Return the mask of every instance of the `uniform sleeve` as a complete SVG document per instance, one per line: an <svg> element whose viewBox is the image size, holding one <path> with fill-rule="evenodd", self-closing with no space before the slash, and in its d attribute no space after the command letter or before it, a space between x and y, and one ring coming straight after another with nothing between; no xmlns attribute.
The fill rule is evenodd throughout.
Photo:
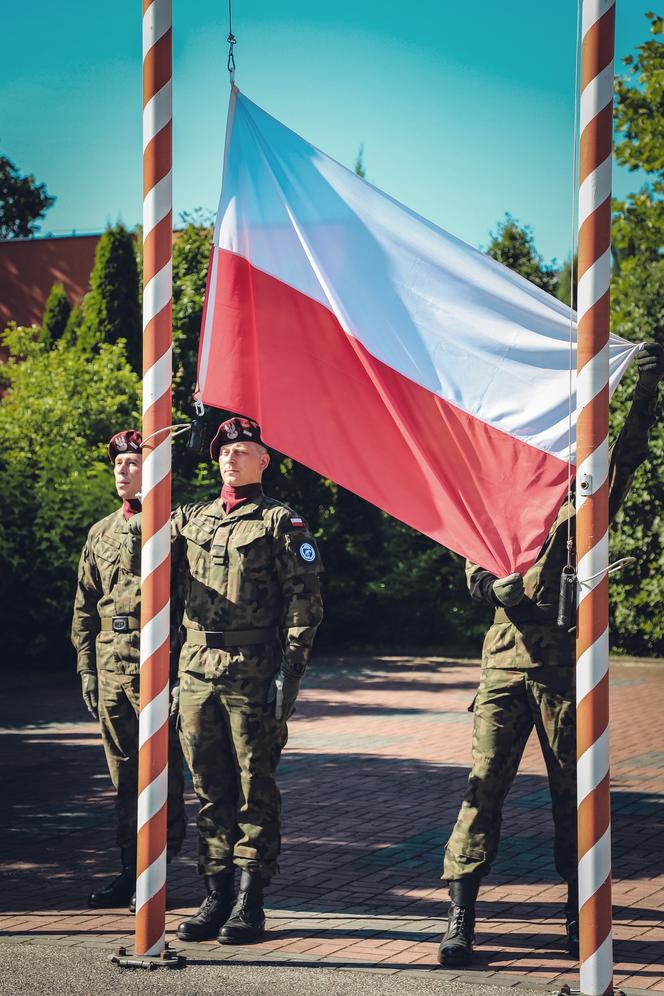
<svg viewBox="0 0 664 996"><path fill-rule="evenodd" d="M465 569L467 586L473 600L489 604L493 607L497 607L500 603L496 598L493 592L493 583L497 580L496 576L485 570L478 565L467 560Z"/></svg>
<svg viewBox="0 0 664 996"><path fill-rule="evenodd" d="M91 548L89 535L79 561L71 634L71 639L77 654L77 672L96 671L96 654L95 647L96 637L100 630L100 621L97 606L102 594L101 585Z"/></svg>
<svg viewBox="0 0 664 996"><path fill-rule="evenodd" d="M631 406L624 424L610 453L609 480L609 521L613 520L630 490L636 470L647 459L649 450L649 430L656 421L658 394L651 395L640 392L637 384Z"/></svg>
<svg viewBox="0 0 664 996"><path fill-rule="evenodd" d="M320 578L323 567L316 542L303 520L287 513L281 517L277 525L275 540L275 556L277 572L282 589L284 605L285 655L288 663L296 674L304 674L315 635L323 617L323 606L321 593ZM296 527L292 523L293 517L303 524Z"/></svg>

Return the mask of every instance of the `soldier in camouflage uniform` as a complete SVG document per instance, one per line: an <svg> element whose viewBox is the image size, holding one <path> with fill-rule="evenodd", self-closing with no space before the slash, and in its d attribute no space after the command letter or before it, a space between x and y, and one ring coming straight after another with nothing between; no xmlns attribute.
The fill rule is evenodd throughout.
<svg viewBox="0 0 664 996"><path fill-rule="evenodd" d="M574 506L564 502L535 564L522 577L516 573L502 580L468 561L465 574L472 598L494 606L495 617L483 643L481 680L473 708L472 770L458 819L446 846L442 877L448 881L451 901L447 931L439 948L439 962L444 965L468 965L472 956L476 899L480 881L489 871L498 849L503 803L515 777L528 737L535 726L547 767L555 831L554 854L557 871L568 884L568 897L565 909L568 953L578 956L575 676L575 634L557 626L560 575L567 561L568 519L574 536ZM664 351L656 344L647 344L636 356L639 378L630 412L611 454L609 476L609 516L612 521L627 494L635 472L648 455L648 431L655 421L658 386L664 370Z"/></svg>
<svg viewBox="0 0 664 996"><path fill-rule="evenodd" d="M256 940L264 933L263 886L276 873L280 844L280 798L274 772L287 737L286 722L292 711L322 612L319 577L322 567L316 544L303 519L283 503L264 496L260 481L269 459L255 421L233 417L221 425L209 449L212 460L218 459L223 483L221 496L209 503L179 507L172 516L173 555L184 590L184 642L180 658L179 723L182 743L200 805L198 871L205 876L207 896L197 913L179 924L178 937L193 942L218 936L220 943L243 944ZM235 898L234 866L241 869L239 892ZM132 568L138 571L137 540L133 548Z"/></svg>
<svg viewBox="0 0 664 996"><path fill-rule="evenodd" d="M121 873L107 887L91 892L88 905L97 908L114 907L129 902L133 912L136 862L137 786L139 689L140 579L121 568L120 557L130 521L140 508L141 468L141 434L131 429L114 434L109 443L108 452L113 466L117 492L123 503L121 507L91 527L80 559L72 627L72 641L77 653L77 670L81 677L83 699L92 716L100 722L102 740L110 776L116 791L117 842L121 851ZM185 816L183 798L183 761L178 739L176 734L170 739L168 803L168 856L179 853L185 833Z"/></svg>

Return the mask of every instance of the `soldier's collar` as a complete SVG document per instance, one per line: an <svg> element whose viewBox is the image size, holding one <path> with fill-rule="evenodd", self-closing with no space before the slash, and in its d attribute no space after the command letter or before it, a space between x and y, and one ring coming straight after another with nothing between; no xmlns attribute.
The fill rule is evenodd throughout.
<svg viewBox="0 0 664 996"><path fill-rule="evenodd" d="M265 496L262 492L260 495L248 499L231 511L227 513L225 512L221 498L216 499L215 504L219 517L226 521L255 516L256 511L264 502Z"/></svg>

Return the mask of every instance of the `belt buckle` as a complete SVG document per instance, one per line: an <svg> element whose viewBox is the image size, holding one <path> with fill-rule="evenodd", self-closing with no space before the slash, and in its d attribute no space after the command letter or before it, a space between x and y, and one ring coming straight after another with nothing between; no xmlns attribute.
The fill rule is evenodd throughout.
<svg viewBox="0 0 664 996"><path fill-rule="evenodd" d="M129 619L125 616L112 616L112 628L113 632L120 633L128 632L129 628Z"/></svg>

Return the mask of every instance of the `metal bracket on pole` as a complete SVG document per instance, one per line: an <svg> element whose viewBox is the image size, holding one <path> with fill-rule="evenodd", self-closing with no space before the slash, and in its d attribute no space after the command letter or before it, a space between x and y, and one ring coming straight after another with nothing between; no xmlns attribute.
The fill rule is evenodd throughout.
<svg viewBox="0 0 664 996"><path fill-rule="evenodd" d="M186 967L186 957L169 948L167 943L164 949L158 956L138 956L129 952L123 945L117 949L116 953L110 956L111 963L117 964L119 968L135 970L140 969L151 971L161 968L174 969L181 969Z"/></svg>
<svg viewBox="0 0 664 996"><path fill-rule="evenodd" d="M593 494L592 475L584 473L579 476L578 485L580 494L586 496Z"/></svg>

